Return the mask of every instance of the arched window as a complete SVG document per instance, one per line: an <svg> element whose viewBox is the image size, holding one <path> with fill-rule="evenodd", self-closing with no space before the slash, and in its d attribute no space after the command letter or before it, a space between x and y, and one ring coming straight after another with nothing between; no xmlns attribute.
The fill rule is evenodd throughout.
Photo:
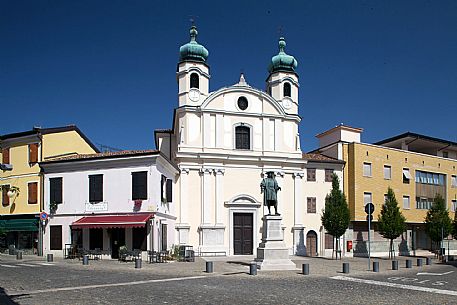
<svg viewBox="0 0 457 305"><path fill-rule="evenodd" d="M199 77L197 73L192 73L190 76L190 88L195 88L199 89Z"/></svg>
<svg viewBox="0 0 457 305"><path fill-rule="evenodd" d="M250 128L246 126L243 125L235 127L235 149L245 149L249 150L250 148Z"/></svg>
<svg viewBox="0 0 457 305"><path fill-rule="evenodd" d="M285 84L284 82L283 93L284 97L291 97L291 87L290 83L286 82Z"/></svg>

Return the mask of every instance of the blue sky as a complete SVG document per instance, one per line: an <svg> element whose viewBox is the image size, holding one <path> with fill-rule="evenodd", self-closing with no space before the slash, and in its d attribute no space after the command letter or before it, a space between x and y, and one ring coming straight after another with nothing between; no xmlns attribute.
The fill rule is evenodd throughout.
<svg viewBox="0 0 457 305"><path fill-rule="evenodd" d="M0 134L29 130L34 126L50 127L76 124L93 142L124 149L154 148L153 131L158 128L171 128L173 110L177 105L176 69L179 46L189 41L189 19L194 15L199 32L198 41L206 46L210 53L208 61L211 70L210 91L238 82L241 70L250 85L264 90L269 61L276 53L280 26L287 42L286 52L297 58L300 81L301 148L307 152L317 146L316 134L341 123L363 128L362 141L373 142L408 131L450 140L457 141L456 117L457 107L457 1L207 1L64 1L2 0L0 5L0 102L2 113L0 120Z"/></svg>

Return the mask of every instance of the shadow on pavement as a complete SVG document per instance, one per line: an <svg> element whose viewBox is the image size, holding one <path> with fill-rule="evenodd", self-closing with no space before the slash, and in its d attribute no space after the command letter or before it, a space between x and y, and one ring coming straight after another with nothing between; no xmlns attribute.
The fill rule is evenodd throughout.
<svg viewBox="0 0 457 305"><path fill-rule="evenodd" d="M22 295L14 296L15 297L10 296L6 293L4 288L0 287L0 304L5 305L19 305L19 303L15 302L14 299L19 297L26 296L26 294Z"/></svg>

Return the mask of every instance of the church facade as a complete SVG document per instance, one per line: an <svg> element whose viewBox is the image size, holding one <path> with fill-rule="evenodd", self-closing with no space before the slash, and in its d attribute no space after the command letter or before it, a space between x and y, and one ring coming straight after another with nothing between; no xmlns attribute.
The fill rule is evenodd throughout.
<svg viewBox="0 0 457 305"><path fill-rule="evenodd" d="M154 131L157 148L178 166L180 172L175 183L176 244L192 245L197 254L245 255L256 254L256 248L261 241L262 219L267 210L263 203L260 184L267 172L273 172L281 189L278 193L278 208L283 218L282 227L285 241L291 254L312 256L325 254L327 248L331 249L331 237L326 235L320 220L326 197L332 188L331 177L335 172L342 182L343 161L317 154L305 154L301 151L299 135L299 86L296 59L285 52L286 41L280 37L278 54L272 57L269 67L265 91L250 86L241 73L238 83L210 92L210 70L207 61L209 53L205 47L197 42L197 29L193 26L190 31L190 42L181 47L177 70L178 92L178 106L175 110L172 129Z"/></svg>

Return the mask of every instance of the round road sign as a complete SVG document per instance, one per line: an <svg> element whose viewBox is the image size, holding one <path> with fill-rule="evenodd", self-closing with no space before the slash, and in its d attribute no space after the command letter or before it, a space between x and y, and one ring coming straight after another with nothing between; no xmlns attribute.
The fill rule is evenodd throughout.
<svg viewBox="0 0 457 305"><path fill-rule="evenodd" d="M373 213L375 208L373 204L374 203L367 203L365 206L365 212L370 215L371 214Z"/></svg>

